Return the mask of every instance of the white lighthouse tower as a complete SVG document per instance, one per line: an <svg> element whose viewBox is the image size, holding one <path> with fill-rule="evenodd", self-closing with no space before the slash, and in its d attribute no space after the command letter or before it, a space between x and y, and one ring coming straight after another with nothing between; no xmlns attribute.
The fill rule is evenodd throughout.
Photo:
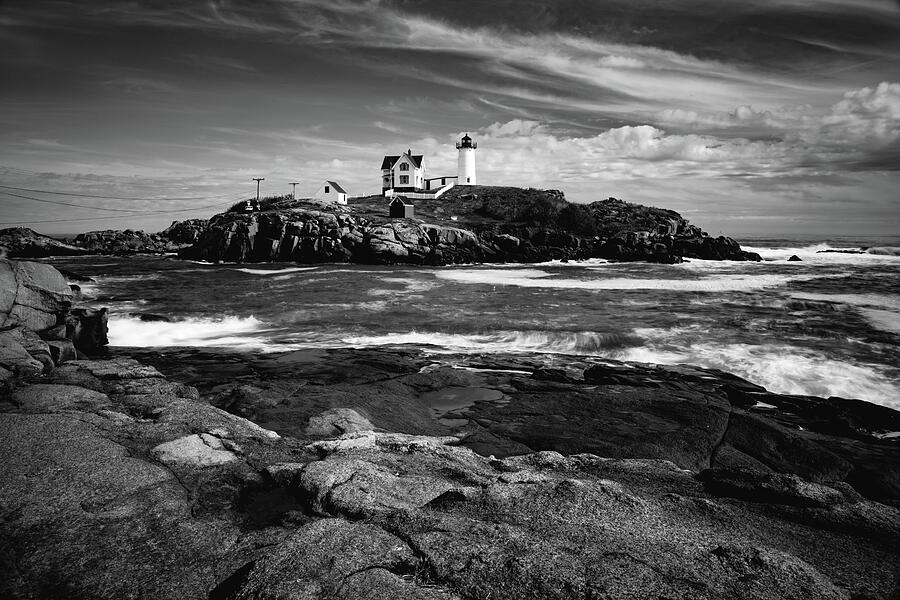
<svg viewBox="0 0 900 600"><path fill-rule="evenodd" d="M476 177L475 152L477 145L467 133L456 145L458 152L458 185L476 185L477 182Z"/></svg>

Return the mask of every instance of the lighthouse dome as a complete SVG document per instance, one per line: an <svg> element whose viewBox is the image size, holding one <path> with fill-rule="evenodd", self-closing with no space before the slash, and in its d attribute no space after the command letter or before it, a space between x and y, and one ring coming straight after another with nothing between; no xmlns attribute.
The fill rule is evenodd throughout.
<svg viewBox="0 0 900 600"><path fill-rule="evenodd" d="M477 148L477 143L473 141L471 137L466 133L462 138L456 145L457 149L464 148Z"/></svg>

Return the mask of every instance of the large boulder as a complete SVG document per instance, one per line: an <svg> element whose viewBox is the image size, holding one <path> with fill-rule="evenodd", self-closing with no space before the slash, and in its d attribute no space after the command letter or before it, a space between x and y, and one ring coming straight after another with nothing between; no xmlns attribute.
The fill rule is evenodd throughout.
<svg viewBox="0 0 900 600"><path fill-rule="evenodd" d="M62 323L72 304L73 293L65 279L56 269L49 265L35 262L0 260L0 326L21 325L37 332Z"/></svg>
<svg viewBox="0 0 900 600"><path fill-rule="evenodd" d="M50 265L33 262L0 260L0 366L6 381L8 373L26 377L51 370L54 366L76 358L79 351L85 354L100 353L108 343L106 309L71 309L73 293L62 274ZM36 364L41 364L41 368L35 369Z"/></svg>

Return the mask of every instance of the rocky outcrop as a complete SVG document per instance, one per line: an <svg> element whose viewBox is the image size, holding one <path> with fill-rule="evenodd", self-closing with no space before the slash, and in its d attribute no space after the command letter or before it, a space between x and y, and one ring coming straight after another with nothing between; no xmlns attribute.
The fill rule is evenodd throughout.
<svg viewBox="0 0 900 600"><path fill-rule="evenodd" d="M61 273L49 265L35 262L0 260L0 384L5 384L16 377L26 377L49 371L56 365L75 359L79 355L95 354L102 351L107 343L107 309L72 309L73 291Z"/></svg>
<svg viewBox="0 0 900 600"><path fill-rule="evenodd" d="M210 222L206 219L191 219L183 221L175 221L166 229L159 233L160 237L167 239L172 244L180 246L190 245L196 243Z"/></svg>
<svg viewBox="0 0 900 600"><path fill-rule="evenodd" d="M426 220L385 220L384 198L379 197L364 208L292 200L288 198L265 199L258 210L245 211L244 203L207 221L199 218L175 223L156 235L134 230L105 230L79 234L72 247L25 229L0 230L0 248L6 248L12 258L74 254L110 254L114 255L179 253L183 258L216 262L260 262L291 261L304 263L351 262L367 264L398 263L436 265L481 262L531 262L601 258L618 261L680 262L684 258L715 260L760 260L760 256L742 250L735 240L722 236L712 237L673 211L631 204L613 198L585 205L568 203L561 191L478 186L469 191L452 190L437 201L424 201ZM442 221L450 217L456 222L452 225Z"/></svg>
<svg viewBox="0 0 900 600"><path fill-rule="evenodd" d="M53 256L71 256L93 254L124 255L139 254L156 254L173 253L196 242L206 227L207 219L191 219L186 221L174 222L164 231L153 234L132 230L109 230L95 231L79 234L71 245L37 233L27 228L12 228L0 230L0 255L12 259L43 258Z"/></svg>
<svg viewBox="0 0 900 600"><path fill-rule="evenodd" d="M686 469L665 458L612 458L586 453L533 452L499 459L465 448L461 437L358 430L335 437L329 428L324 438L283 437L203 402L197 389L169 381L154 368L126 358L65 363L36 382L20 384L0 408L0 454L5 457L0 486L0 596L38 600L63 597L118 598L413 598L426 600L534 598L811 599L893 598L900 589L896 569L900 515L896 509L864 498L847 485L734 469ZM450 373L412 371L403 377L417 390L464 382ZM359 413L333 410L309 422L365 424ZM315 376L307 355L309 381L327 381L327 369ZM561 380L561 374L547 371L539 381Z"/></svg>
<svg viewBox="0 0 900 600"><path fill-rule="evenodd" d="M278 437L245 420L198 402L195 390L166 381L156 370L126 359L70 362L44 376L45 383L16 387L0 415L0 455L5 456L0 491L0 556L5 577L0 582L0 596L14 598L169 598L206 597L219 581L258 554L256 548L277 542L279 535L244 527L242 501L253 506L254 497L241 498L239 494L265 488L258 472L247 464L247 455L283 459L293 454L279 452Z"/></svg>
<svg viewBox="0 0 900 600"><path fill-rule="evenodd" d="M300 438L326 437L368 428L430 436L453 435L460 438L460 444L483 455L500 457L539 451L553 451L565 454L591 453L612 458L659 458L696 472L708 469L749 469L762 475L795 475L817 484L849 486L868 499L900 506L900 466L896 440L883 435L900 429L900 411L856 400L775 394L733 375L710 369L571 359L565 368L547 368L540 359L518 356L443 356L438 363L414 350L338 350L307 350L246 360L227 354L193 350L143 354L141 358L178 377L183 377L218 406L285 434Z"/></svg>
<svg viewBox="0 0 900 600"><path fill-rule="evenodd" d="M65 243L53 238L39 234L28 228L19 227L15 228L0 229L0 258L4 257L10 259L24 259L43 258L51 256L74 256L88 254L89 252L82 248Z"/></svg>
<svg viewBox="0 0 900 600"><path fill-rule="evenodd" d="M180 252L182 258L207 261L248 262L291 261L305 263L334 262L356 262L368 264L411 263L416 264L443 264L449 262L470 262L483 259L483 249L474 233L456 228L421 224L411 221L398 221L378 225L344 212L332 212L317 206L297 206L255 213L224 213L211 218L209 225L196 244Z"/></svg>
<svg viewBox="0 0 900 600"><path fill-rule="evenodd" d="M79 234L75 239L73 243L93 254L123 255L140 254L159 254L176 251L185 245L171 242L168 238L161 234L151 234L141 231L127 229L125 230L109 230L95 231Z"/></svg>
<svg viewBox="0 0 900 600"><path fill-rule="evenodd" d="M732 238L710 236L681 218L676 212L630 204L613 199L585 206L567 203L561 192L480 187L478 193L448 194L423 214L452 215L458 226L418 220L389 220L377 213L284 200L266 203L262 211L231 211L214 216L192 247L182 250L180 256L196 260L235 262L294 261L304 263L331 262L354 262L368 264L400 263L435 265L480 262L532 262L560 259L606 258L612 260L634 260L671 263L690 257L717 260L760 260L757 255L744 252Z"/></svg>

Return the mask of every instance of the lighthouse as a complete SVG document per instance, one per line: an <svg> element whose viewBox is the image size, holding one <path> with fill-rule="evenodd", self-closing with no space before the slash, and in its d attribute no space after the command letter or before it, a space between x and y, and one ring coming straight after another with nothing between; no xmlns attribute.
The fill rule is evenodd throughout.
<svg viewBox="0 0 900 600"><path fill-rule="evenodd" d="M458 152L458 185L476 185L477 182L476 177L475 152L477 145L467 133L456 145Z"/></svg>

